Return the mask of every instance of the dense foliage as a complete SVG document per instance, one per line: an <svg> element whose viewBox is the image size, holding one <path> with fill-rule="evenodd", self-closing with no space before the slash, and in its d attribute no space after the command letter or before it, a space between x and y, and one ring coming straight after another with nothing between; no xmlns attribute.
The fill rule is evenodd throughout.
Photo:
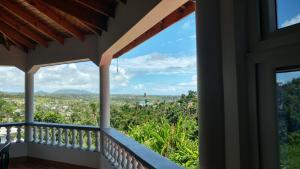
<svg viewBox="0 0 300 169"><path fill-rule="evenodd" d="M198 131L196 107L196 93L191 91L186 95L182 95L180 99L174 102L160 102L158 101L153 104L143 106L126 104L118 108L112 108L112 126L122 131L141 143L164 156L187 168L197 168L198 162Z"/></svg>
<svg viewBox="0 0 300 169"><path fill-rule="evenodd" d="M279 132L280 154L280 161L281 169L299 169L300 167L300 109L300 77L284 84L277 84L277 93L278 115Z"/></svg>
<svg viewBox="0 0 300 169"><path fill-rule="evenodd" d="M198 131L196 107L197 98L195 92L190 91L187 95L177 96L147 96L119 95L112 96L111 101L111 125L129 136L160 154L185 167L191 169L198 168ZM35 101L36 109L34 119L38 121L57 123L92 125L98 125L99 121L99 110L98 97L95 95L37 95ZM0 93L0 122L17 122L24 121L24 96L21 94L10 94Z"/></svg>

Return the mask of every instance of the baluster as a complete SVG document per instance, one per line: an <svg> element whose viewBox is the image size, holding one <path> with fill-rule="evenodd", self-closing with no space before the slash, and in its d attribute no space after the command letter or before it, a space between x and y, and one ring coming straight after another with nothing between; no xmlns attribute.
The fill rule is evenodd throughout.
<svg viewBox="0 0 300 169"><path fill-rule="evenodd" d="M99 141L100 143L99 138L99 133L96 129L95 134L95 150L96 152L100 152L100 146Z"/></svg>
<svg viewBox="0 0 300 169"><path fill-rule="evenodd" d="M52 144L51 142L52 146L55 146L56 142L56 136L55 127L53 127L52 130Z"/></svg>
<svg viewBox="0 0 300 169"><path fill-rule="evenodd" d="M108 144L109 148L108 155L109 159L112 159L113 158L112 154L113 156L113 143L111 139L109 139L109 146Z"/></svg>
<svg viewBox="0 0 300 169"><path fill-rule="evenodd" d="M37 127L35 126L33 126L33 142L36 143L37 141Z"/></svg>
<svg viewBox="0 0 300 169"><path fill-rule="evenodd" d="M103 141L104 139L104 154L108 159L109 157L109 141L107 137L105 135Z"/></svg>
<svg viewBox="0 0 300 169"><path fill-rule="evenodd" d="M11 140L11 136L10 131L11 133L11 127L6 127L6 143L10 142Z"/></svg>
<svg viewBox="0 0 300 169"><path fill-rule="evenodd" d="M138 163L138 165L137 169L145 169L145 167L140 163Z"/></svg>
<svg viewBox="0 0 300 169"><path fill-rule="evenodd" d="M46 127L45 130L46 130L45 143L47 146L49 143L49 127Z"/></svg>
<svg viewBox="0 0 300 169"><path fill-rule="evenodd" d="M76 130L74 129L72 129L72 148L75 149L76 147L76 139L75 134L76 136Z"/></svg>
<svg viewBox="0 0 300 169"><path fill-rule="evenodd" d="M133 164L133 169L138 169L138 162L134 157L132 161L134 162L132 162Z"/></svg>
<svg viewBox="0 0 300 169"><path fill-rule="evenodd" d="M118 160L117 158L119 168L122 168L123 152L123 148L119 147L118 156Z"/></svg>
<svg viewBox="0 0 300 169"><path fill-rule="evenodd" d="M17 143L20 143L21 141L21 127L23 126L17 126Z"/></svg>
<svg viewBox="0 0 300 169"><path fill-rule="evenodd" d="M124 149L123 151L123 156L121 166L121 168L125 168L127 163L127 153Z"/></svg>
<svg viewBox="0 0 300 169"><path fill-rule="evenodd" d="M68 130L69 129L64 129L65 133L65 147L68 148L69 144Z"/></svg>
<svg viewBox="0 0 300 169"><path fill-rule="evenodd" d="M90 151L91 149L91 133L88 129L87 134L87 142L88 146L87 150Z"/></svg>
<svg viewBox="0 0 300 169"><path fill-rule="evenodd" d="M110 154L111 154L111 159L110 160L113 165L115 161L115 149L116 151L115 147L115 143L113 141L112 143L112 147L111 145L112 149L111 147L112 150Z"/></svg>
<svg viewBox="0 0 300 169"><path fill-rule="evenodd" d="M80 129L79 132L79 147L82 151L83 149L83 130Z"/></svg>
<svg viewBox="0 0 300 169"><path fill-rule="evenodd" d="M115 145L115 149L114 158L114 165L116 168L119 164L118 162L119 156L119 147L116 143Z"/></svg>
<svg viewBox="0 0 300 169"><path fill-rule="evenodd" d="M127 154L127 164L126 169L131 169L132 167L132 163L131 165L132 160L132 156L128 153Z"/></svg>
<svg viewBox="0 0 300 169"><path fill-rule="evenodd" d="M62 128L58 128L58 146L62 146Z"/></svg>
<svg viewBox="0 0 300 169"><path fill-rule="evenodd" d="M40 126L40 131L39 140L40 138L39 143L42 144L43 142L43 128L44 127Z"/></svg>

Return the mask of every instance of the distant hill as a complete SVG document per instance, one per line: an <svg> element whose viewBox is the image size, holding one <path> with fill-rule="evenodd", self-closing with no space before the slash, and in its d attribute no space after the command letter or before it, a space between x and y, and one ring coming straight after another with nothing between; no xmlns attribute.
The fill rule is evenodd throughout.
<svg viewBox="0 0 300 169"><path fill-rule="evenodd" d="M62 95L93 95L94 93L84 90L70 89L61 89L63 90L58 90L51 93L51 94Z"/></svg>
<svg viewBox="0 0 300 169"><path fill-rule="evenodd" d="M41 90L38 91L37 92L36 90L35 95L42 96L49 95L49 93Z"/></svg>

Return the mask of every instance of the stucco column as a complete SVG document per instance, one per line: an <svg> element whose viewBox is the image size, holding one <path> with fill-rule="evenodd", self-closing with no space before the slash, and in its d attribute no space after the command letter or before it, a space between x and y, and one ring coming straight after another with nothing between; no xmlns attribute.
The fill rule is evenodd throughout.
<svg viewBox="0 0 300 169"><path fill-rule="evenodd" d="M26 72L25 75L25 121L26 123L30 123L34 121L34 84L34 73L32 73ZM25 133L25 141L28 142L32 141L32 132L30 127L26 126Z"/></svg>
<svg viewBox="0 0 300 169"><path fill-rule="evenodd" d="M223 86L222 59L221 29L220 0L196 0L196 11L197 59L198 92L199 129L200 145L200 168L207 169L225 169L225 156L224 111Z"/></svg>
<svg viewBox="0 0 300 169"><path fill-rule="evenodd" d="M103 128L109 128L110 126L110 84L109 69L110 65L109 64L107 65L100 65L100 127Z"/></svg>

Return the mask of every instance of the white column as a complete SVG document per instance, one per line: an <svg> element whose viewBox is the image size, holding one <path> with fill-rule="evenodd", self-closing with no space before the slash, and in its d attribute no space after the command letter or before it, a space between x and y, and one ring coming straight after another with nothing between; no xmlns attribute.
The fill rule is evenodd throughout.
<svg viewBox="0 0 300 169"><path fill-rule="evenodd" d="M104 64L106 65L102 65L98 66L100 67L100 128L109 128L110 126L110 87L109 68L110 64ZM100 150L102 155L100 157L100 168L105 168L105 164L107 160L104 155L105 139L105 135L102 131L101 133L100 140Z"/></svg>
<svg viewBox="0 0 300 169"><path fill-rule="evenodd" d="M34 115L33 117L34 107L34 73L32 73L26 72L25 75L25 121L26 123L30 123L34 121ZM30 127L26 126L25 135L25 141L27 142L32 141L32 132Z"/></svg>
<svg viewBox="0 0 300 169"><path fill-rule="evenodd" d="M220 0L197 0L196 14L197 38L197 64L198 86L198 100L199 106L198 106L200 138L200 168L209 169L225 169L225 141L224 116L223 83L222 54L221 31Z"/></svg>
<svg viewBox="0 0 300 169"><path fill-rule="evenodd" d="M103 128L109 128L110 126L110 86L109 69L110 65L100 65L100 127Z"/></svg>

